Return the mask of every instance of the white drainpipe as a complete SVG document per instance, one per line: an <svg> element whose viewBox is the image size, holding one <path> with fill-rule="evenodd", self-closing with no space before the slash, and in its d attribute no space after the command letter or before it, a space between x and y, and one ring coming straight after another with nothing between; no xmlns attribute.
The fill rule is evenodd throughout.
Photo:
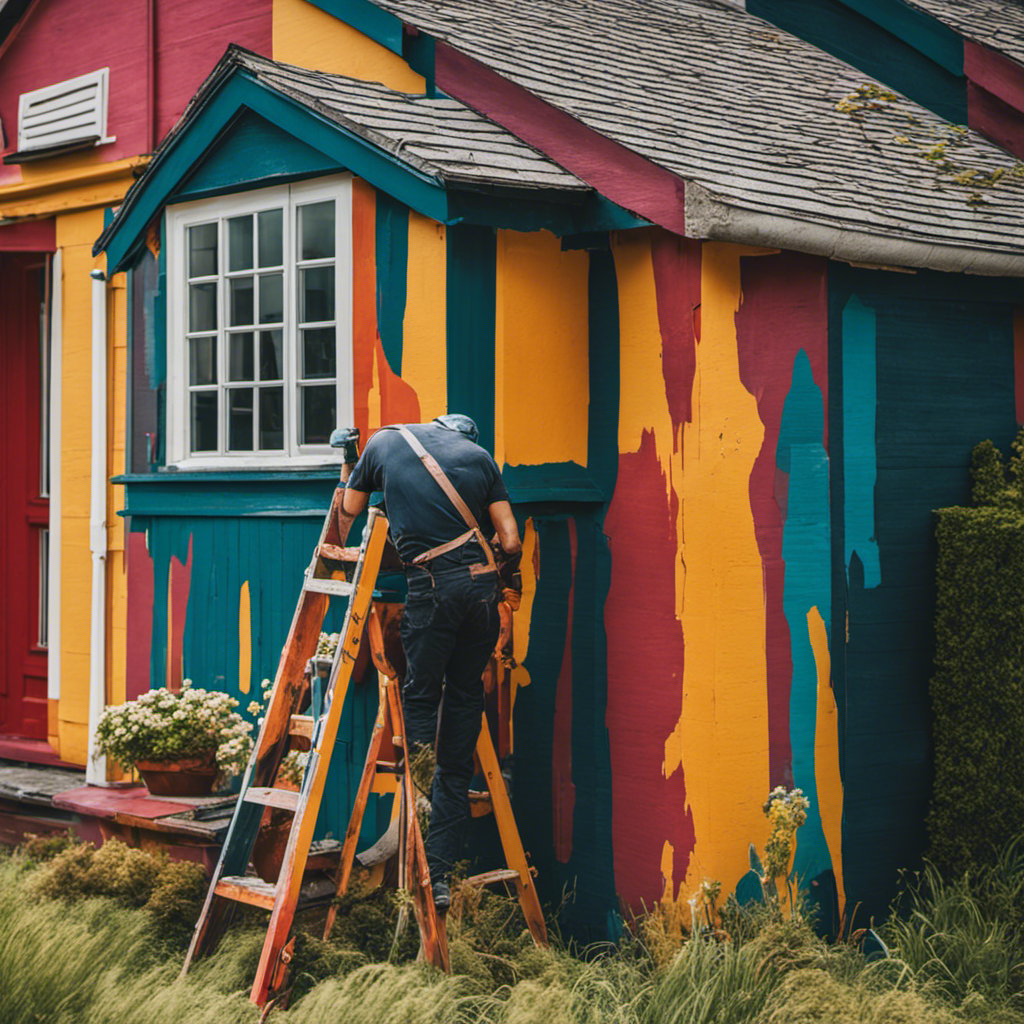
<svg viewBox="0 0 1024 1024"><path fill-rule="evenodd" d="M89 735L86 777L89 784L108 785L106 758L95 756L95 729L106 704L106 592L107 527L106 520L107 444L107 377L106 280L103 271L93 269L92 274L92 355L91 366L92 394L90 537L92 560L92 578L88 731Z"/></svg>

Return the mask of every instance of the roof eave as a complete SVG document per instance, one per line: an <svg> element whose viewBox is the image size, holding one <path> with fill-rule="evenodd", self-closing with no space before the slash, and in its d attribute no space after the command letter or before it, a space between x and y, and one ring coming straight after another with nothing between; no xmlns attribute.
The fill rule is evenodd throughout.
<svg viewBox="0 0 1024 1024"><path fill-rule="evenodd" d="M1024 278L1024 254L885 236L742 208L727 202L695 182L688 182L685 192L687 235L699 239L793 250L853 262L895 267L922 268L945 272Z"/></svg>

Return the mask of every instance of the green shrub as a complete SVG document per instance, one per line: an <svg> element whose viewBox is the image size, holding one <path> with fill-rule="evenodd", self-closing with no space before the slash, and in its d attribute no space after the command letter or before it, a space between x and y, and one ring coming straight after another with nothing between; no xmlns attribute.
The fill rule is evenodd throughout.
<svg viewBox="0 0 1024 1024"><path fill-rule="evenodd" d="M1022 438L1018 438L1008 472L990 441L976 447L972 468L976 508L941 508L937 513L938 548L935 669L930 689L935 719L935 789L929 818L930 856L943 871L957 873L968 867L991 862L1024 822L1024 516Z"/></svg>
<svg viewBox="0 0 1024 1024"><path fill-rule="evenodd" d="M951 1003L969 1009L974 1016L997 1009L1018 1012L1024 1020L1024 838L1011 842L991 865L963 873L955 878L945 878L932 864L906 885L894 913L882 930L884 940L921 982L940 990Z"/></svg>

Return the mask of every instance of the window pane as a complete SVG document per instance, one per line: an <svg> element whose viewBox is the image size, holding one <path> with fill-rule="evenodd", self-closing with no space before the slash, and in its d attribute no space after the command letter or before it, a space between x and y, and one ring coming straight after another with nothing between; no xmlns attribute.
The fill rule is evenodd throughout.
<svg viewBox="0 0 1024 1024"><path fill-rule="evenodd" d="M283 262L283 211L279 209L262 212L258 214L258 245L259 267L281 266Z"/></svg>
<svg viewBox="0 0 1024 1024"><path fill-rule="evenodd" d="M283 275L279 274L261 275L259 283L260 289L259 299L260 323L274 323L283 321Z"/></svg>
<svg viewBox="0 0 1024 1024"><path fill-rule="evenodd" d="M252 269L253 265L253 217L247 216L228 219L229 261L229 271Z"/></svg>
<svg viewBox="0 0 1024 1024"><path fill-rule="evenodd" d="M300 270L300 321L305 322L327 321L333 320L335 315L334 284L335 269L333 265Z"/></svg>
<svg viewBox="0 0 1024 1024"><path fill-rule="evenodd" d="M208 392L195 392L191 394L191 453L217 451L217 437L218 393L214 391Z"/></svg>
<svg viewBox="0 0 1024 1024"><path fill-rule="evenodd" d="M189 381L191 385L217 384L216 337L203 337L190 339L190 372Z"/></svg>
<svg viewBox="0 0 1024 1024"><path fill-rule="evenodd" d="M230 325L249 325L253 323L254 300L253 295L254 282L252 277L230 279L229 283L230 291Z"/></svg>
<svg viewBox="0 0 1024 1024"><path fill-rule="evenodd" d="M307 379L329 377L335 377L336 357L335 328L319 328L302 331L302 376Z"/></svg>
<svg viewBox="0 0 1024 1024"><path fill-rule="evenodd" d="M336 392L335 385L302 388L302 444L324 444L328 442L329 436L335 425L335 404Z"/></svg>
<svg viewBox="0 0 1024 1024"><path fill-rule="evenodd" d="M300 207L300 220L301 256L302 260L334 257L335 251L335 232L334 201L328 201Z"/></svg>
<svg viewBox="0 0 1024 1024"><path fill-rule="evenodd" d="M238 451L251 451L253 447L253 389L249 388L228 390L228 449Z"/></svg>
<svg viewBox="0 0 1024 1024"><path fill-rule="evenodd" d="M283 388L279 387L259 388L259 449L283 449Z"/></svg>
<svg viewBox="0 0 1024 1024"><path fill-rule="evenodd" d="M217 274L217 223L193 226L188 229L189 243L189 277L211 276Z"/></svg>
<svg viewBox="0 0 1024 1024"><path fill-rule="evenodd" d="M217 330L217 286L215 282L200 284L189 285L189 332Z"/></svg>
<svg viewBox="0 0 1024 1024"><path fill-rule="evenodd" d="M229 374L228 379L232 381L250 381L254 379L254 334L250 332L229 335L228 343L229 353Z"/></svg>
<svg viewBox="0 0 1024 1024"><path fill-rule="evenodd" d="M265 381L279 380L283 379L282 344L282 331L260 331L260 380Z"/></svg>

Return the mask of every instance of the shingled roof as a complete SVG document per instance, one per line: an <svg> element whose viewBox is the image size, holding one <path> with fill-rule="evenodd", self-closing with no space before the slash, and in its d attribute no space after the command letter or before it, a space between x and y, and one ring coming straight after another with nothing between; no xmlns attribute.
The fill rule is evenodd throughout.
<svg viewBox="0 0 1024 1024"><path fill-rule="evenodd" d="M375 83L306 69L274 61L239 47L232 47L208 83L221 74L227 64L247 72L259 82L299 102L412 167L448 185L482 188L502 186L518 189L554 189L573 192L590 191L586 184L509 133L456 100L399 92ZM202 105L208 86L204 83L177 126L187 123L192 105Z"/></svg>
<svg viewBox="0 0 1024 1024"><path fill-rule="evenodd" d="M858 70L735 6L716 0L413 0L374 0L377 6L480 63L594 129L686 181L687 222L703 237L724 237L729 232L708 222L752 214L773 216L827 231L881 236L914 244L918 265L944 266L941 257L926 259L920 246L1009 254L1024 254L1024 182L1009 155L972 132L954 128L933 113L869 80ZM759 240L771 245L771 229Z"/></svg>
<svg viewBox="0 0 1024 1024"><path fill-rule="evenodd" d="M905 0L912 7L916 7L953 28L963 37L990 47L1024 64L1024 7L1019 0Z"/></svg>

